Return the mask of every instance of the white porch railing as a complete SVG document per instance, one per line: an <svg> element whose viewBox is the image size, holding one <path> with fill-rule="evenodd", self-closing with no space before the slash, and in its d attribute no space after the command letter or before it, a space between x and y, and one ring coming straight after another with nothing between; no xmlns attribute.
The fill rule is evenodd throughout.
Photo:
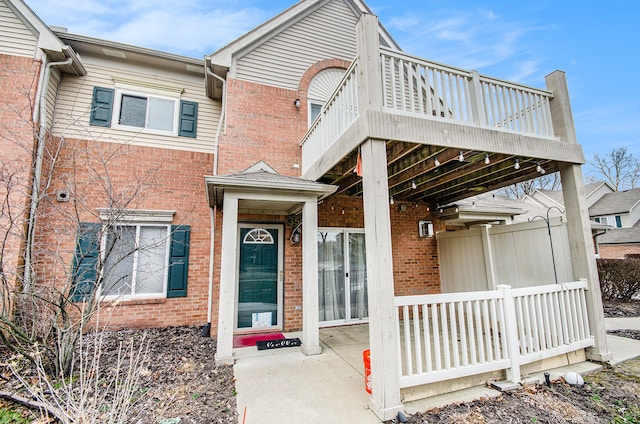
<svg viewBox="0 0 640 424"><path fill-rule="evenodd" d="M354 60L336 89L332 96L323 107L321 112L307 132L301 142L302 150L302 165L303 173L316 160L322 156L348 127L355 121L358 116L357 64L357 60Z"/></svg>
<svg viewBox="0 0 640 424"><path fill-rule="evenodd" d="M464 70L413 57L390 49L380 48L384 107L390 111L438 119L446 119L464 123L550 138L554 137L549 104L552 95L550 92L479 75L477 72Z"/></svg>
<svg viewBox="0 0 640 424"><path fill-rule="evenodd" d="M408 387L498 370L506 369L510 380L520 382L520 365L592 346L594 342L589 330L585 299L586 279L575 282L518 289L501 286L499 290L435 295L396 297L394 303L397 310L397 320L399 339L398 349L400 361L400 387Z"/></svg>

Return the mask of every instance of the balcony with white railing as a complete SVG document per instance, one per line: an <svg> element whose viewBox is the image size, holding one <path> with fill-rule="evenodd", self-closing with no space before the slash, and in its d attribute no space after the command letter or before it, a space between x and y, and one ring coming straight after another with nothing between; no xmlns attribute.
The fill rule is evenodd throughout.
<svg viewBox="0 0 640 424"><path fill-rule="evenodd" d="M434 123L451 124L455 126L497 131L508 137L503 139L524 142L539 139L557 142L552 123L550 103L553 98L552 92L505 81L408 55L398 51L380 47L374 84L364 84L357 79L366 77L363 66L355 59L332 96L323 108L320 114L301 141L303 174L338 142L345 133L369 112L380 113L372 121L358 127L358 131L353 131L351 147L367 137L389 139L406 139L408 134L424 134L427 126ZM363 87L371 87L376 93L363 93ZM423 143L429 142L418 137L414 142ZM401 118L408 119L397 125ZM393 132L401 127L401 131Z"/></svg>

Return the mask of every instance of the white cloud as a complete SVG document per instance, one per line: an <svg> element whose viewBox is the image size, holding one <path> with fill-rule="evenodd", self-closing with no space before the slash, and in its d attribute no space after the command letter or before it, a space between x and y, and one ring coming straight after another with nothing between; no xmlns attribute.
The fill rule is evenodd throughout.
<svg viewBox="0 0 640 424"><path fill-rule="evenodd" d="M407 52L467 69L486 70L499 64L507 69L508 74L499 75L503 78L507 78L509 73L517 82L523 82L531 78L538 69L541 59L534 57L533 49L528 48L525 44L536 37L532 33L543 29L531 22L507 19L496 12L484 9L468 10L443 9L422 17L413 16L405 17L395 17L387 26L397 36L397 40Z"/></svg>
<svg viewBox="0 0 640 424"><path fill-rule="evenodd" d="M201 57L214 51L260 24L278 12L251 7L239 2L214 0L185 0L178 3L171 0L88 0L80 2L72 2L65 0L28 0L31 8L48 24L64 26L68 28L69 32L145 47L197 57Z"/></svg>

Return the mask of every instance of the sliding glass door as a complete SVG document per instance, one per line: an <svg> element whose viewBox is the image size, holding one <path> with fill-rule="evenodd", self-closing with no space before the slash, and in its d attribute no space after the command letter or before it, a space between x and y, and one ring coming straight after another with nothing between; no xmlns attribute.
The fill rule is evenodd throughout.
<svg viewBox="0 0 640 424"><path fill-rule="evenodd" d="M321 229L318 234L318 255L319 313L319 319L322 325L335 325L362 321L368 317L366 267L365 256L365 238L363 230L347 229Z"/></svg>

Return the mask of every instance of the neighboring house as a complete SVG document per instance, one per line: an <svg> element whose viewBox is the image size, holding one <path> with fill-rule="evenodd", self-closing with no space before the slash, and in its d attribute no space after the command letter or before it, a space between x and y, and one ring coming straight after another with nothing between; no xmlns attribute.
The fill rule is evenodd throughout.
<svg viewBox="0 0 640 424"><path fill-rule="evenodd" d="M562 190L535 189L531 195L525 195L523 198L524 201L536 204L547 208L553 206L561 208L564 208L564 203ZM587 208L591 208L592 205L597 202L600 198L606 194L615 192L613 188L609 183L602 181L590 183L584 185L585 197Z"/></svg>
<svg viewBox="0 0 640 424"><path fill-rule="evenodd" d="M627 254L640 254L640 238L637 231L637 225L640 220L640 188L616 192L608 183L598 182L585 185L589 215L592 222L592 231L597 252L600 258L607 258L611 259L622 258ZM564 205L562 194L562 190L547 190L537 189L533 194L524 198L525 202L546 207L557 207L563 209Z"/></svg>
<svg viewBox="0 0 640 424"><path fill-rule="evenodd" d="M576 141L564 72L556 71L546 77L546 89L526 87L406 55L361 0L304 0L202 60L49 29L21 0L0 0L0 75L3 86L0 115L3 127L0 152L4 182L11 180L17 189L1 192L14 216L0 218L0 226L9 239L2 261L11 284L32 284L30 270L37 270L38 282L55 285L72 278L71 296L79 303L97 292L109 307L109 326L208 325L217 341L217 362L234 362L233 335L277 331L301 331L303 353L320 354L319 327L369 322L373 391L370 407L383 420L393 419L402 408L401 392L446 379L509 369L508 378L519 382L521 365L587 348L589 359L608 359L599 289L582 184L583 151ZM411 349L409 337L401 345L398 320L420 319L419 307L440 292L440 255L434 234L447 228L436 211L443 205L538 176L543 166L547 172L561 171L573 278L587 281L546 290L577 290L572 309L561 309L577 325L563 339L541 333L557 323L557 335L568 329L554 313L532 315L530 320L547 319L537 327L510 331L508 340L504 325L520 322L512 315L500 320L495 295L465 308L459 303L459 320L469 319L469 335L458 350L455 314L447 319L445 303L431 308L433 321L452 326L451 351L466 355L441 364L437 348L437 367L422 366L421 349ZM482 341L492 333L495 345ZM469 360L467 352L484 352ZM562 308L557 301L544 307ZM480 344L468 350L466 342Z"/></svg>
<svg viewBox="0 0 640 424"><path fill-rule="evenodd" d="M622 258L629 254L640 254L640 188L605 194L589 209L589 214L596 222L614 227L598 237L598 241L600 249L600 257L613 259Z"/></svg>

